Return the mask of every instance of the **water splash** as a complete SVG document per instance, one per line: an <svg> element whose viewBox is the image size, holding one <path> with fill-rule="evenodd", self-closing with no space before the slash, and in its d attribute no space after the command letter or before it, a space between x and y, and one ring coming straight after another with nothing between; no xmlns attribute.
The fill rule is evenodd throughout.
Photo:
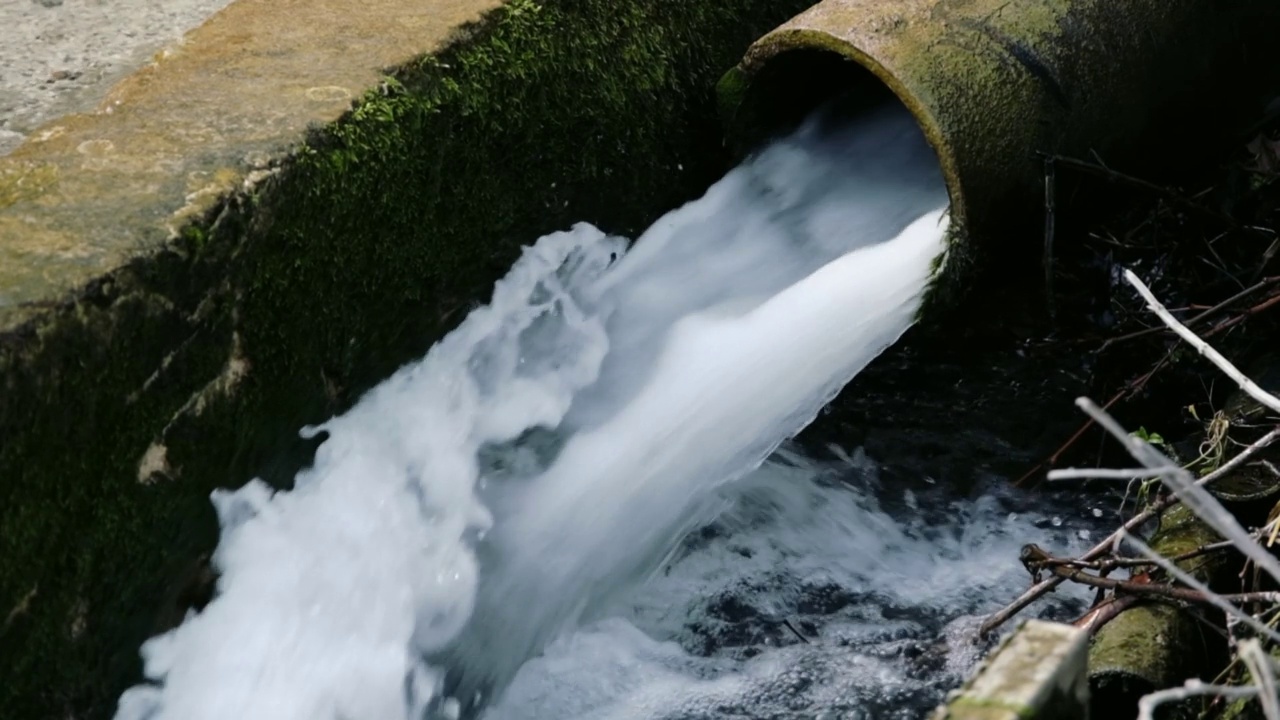
<svg viewBox="0 0 1280 720"><path fill-rule="evenodd" d="M897 108L842 126L818 117L730 173L703 198L661 219L626 253L626 243L584 224L539 240L497 285L490 305L475 311L420 362L403 368L344 415L306 432L329 434L292 491L273 492L260 481L213 497L224 530L213 562L220 573L216 597L203 611L143 647L147 682L121 696L119 720L407 720L479 707L500 694L523 664L556 638L607 608L672 554L684 534L725 506L717 490L755 469L784 440L804 427L840 388L909 326L944 240L946 195L933 156L907 113Z"/></svg>
<svg viewBox="0 0 1280 720"><path fill-rule="evenodd" d="M813 720L912 720L926 715L972 668L985 648L973 639L984 615L1027 584L1026 572L1011 560L1028 540L1077 551L1087 548L1081 529L1106 527L1081 508L1080 516L1058 523L1062 500L1018 494L1003 479L974 498L957 496L948 488L919 483L914 487L880 481L878 463L859 452L841 461L821 462L783 451L742 481L720 490L727 509L687 537L663 572L600 614L602 618L554 641L543 655L525 664L499 703L488 711L484 720ZM1063 587L1047 609L1059 615L1077 614L1087 606L1088 590Z"/></svg>

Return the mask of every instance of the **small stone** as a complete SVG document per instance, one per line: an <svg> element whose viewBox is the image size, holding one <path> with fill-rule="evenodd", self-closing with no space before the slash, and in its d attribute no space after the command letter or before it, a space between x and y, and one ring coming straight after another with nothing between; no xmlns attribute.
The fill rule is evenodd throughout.
<svg viewBox="0 0 1280 720"><path fill-rule="evenodd" d="M57 70L50 74L49 82L59 81L69 79L72 74L65 70Z"/></svg>

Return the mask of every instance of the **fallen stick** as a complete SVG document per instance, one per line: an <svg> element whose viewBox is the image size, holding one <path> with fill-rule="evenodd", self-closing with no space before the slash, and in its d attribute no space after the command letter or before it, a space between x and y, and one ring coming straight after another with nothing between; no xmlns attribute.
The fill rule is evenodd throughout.
<svg viewBox="0 0 1280 720"><path fill-rule="evenodd" d="M1035 584L1003 608L987 618L979 628L979 638L984 637L1039 598L1066 580L1056 576ZM1095 560L1109 551L1122 535L1137 528L1180 501L1174 496L1166 496L1132 518L1116 531L1081 556L1081 560ZM1215 471L1199 479L1196 483L1201 486L1208 485L1240 467L1254 455L1280 438L1280 427L1277 427L1246 448Z"/></svg>
<svg viewBox="0 0 1280 720"><path fill-rule="evenodd" d="M1095 561L1085 560L1074 558L1064 558L1047 555L1038 561L1044 565L1044 569L1054 566L1061 566L1099 571L1108 571L1118 568L1143 567L1155 565L1154 561L1142 558L1126 557L1105 557ZM1213 552L1232 548L1233 544L1229 541L1222 541L1202 546L1167 559L1175 563L1193 559Z"/></svg>
<svg viewBox="0 0 1280 720"><path fill-rule="evenodd" d="M1131 270L1125 270L1125 278L1139 292L1150 308L1167 326L1211 361L1250 396L1266 407L1280 414L1280 399L1263 390L1241 372L1215 349L1184 326L1157 300L1146 285ZM1152 469L1172 466L1166 458L1143 440L1129 435L1092 402L1082 398L1078 403L1097 422L1105 427L1124 444L1137 461ZM1056 576L1034 585L1008 605L987 618L977 631L981 639L1036 600L1066 580ZM1083 560L1094 560L1101 556L1128 533L1180 501L1177 496L1170 495L1161 499L1129 520L1117 531L1082 556ZM1192 486L1204 487L1232 471L1280 436L1280 427L1277 427L1213 472L1197 480Z"/></svg>
<svg viewBox="0 0 1280 720"><path fill-rule="evenodd" d="M1215 349L1196 335L1174 317L1154 296L1144 283L1131 270L1125 270L1125 277L1137 290L1147 303L1149 307L1165 324L1202 355L1206 357L1226 375L1237 383L1244 392L1264 406L1280 414L1280 399L1264 390L1245 375Z"/></svg>
<svg viewBox="0 0 1280 720"><path fill-rule="evenodd" d="M1242 299L1280 280L1280 276L1265 278L1245 289L1188 319L1184 324L1188 326L1195 325L1212 315ZM1099 347L1098 352L1104 351L1113 344L1146 336L1168 330L1168 326L1162 325L1141 330L1108 339Z"/></svg>
<svg viewBox="0 0 1280 720"><path fill-rule="evenodd" d="M1201 604L1212 604L1209 594L1198 590L1159 583L1114 579L1090 574L1052 561L1057 560L1036 545L1029 545L1023 551L1033 553L1038 557L1024 560L1025 564L1037 567L1064 579L1091 587L1143 596L1154 596ZM1280 591L1260 591L1256 592L1229 594L1216 594L1216 597L1234 604L1261 602L1280 603Z"/></svg>

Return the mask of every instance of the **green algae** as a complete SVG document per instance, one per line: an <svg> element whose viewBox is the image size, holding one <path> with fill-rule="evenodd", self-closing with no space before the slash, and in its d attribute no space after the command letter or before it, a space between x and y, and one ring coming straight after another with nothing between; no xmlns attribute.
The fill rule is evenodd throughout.
<svg viewBox="0 0 1280 720"><path fill-rule="evenodd" d="M0 715L18 718L108 718L119 691L139 678L138 646L146 637L172 626L212 592L207 560L218 530L207 495L214 487L237 486L256 474L284 487L315 446L296 438L296 429L341 411L395 367L420 355L488 291L525 242L581 219L630 234L707 186L725 167L713 88L720 71L734 63L751 41L807 4L769 0L655 0L516 0L463 32L448 49L389 72L341 121L319 129L250 194L226 200L183 230L176 241L83 288L78 295L0 337L0 669Z"/></svg>

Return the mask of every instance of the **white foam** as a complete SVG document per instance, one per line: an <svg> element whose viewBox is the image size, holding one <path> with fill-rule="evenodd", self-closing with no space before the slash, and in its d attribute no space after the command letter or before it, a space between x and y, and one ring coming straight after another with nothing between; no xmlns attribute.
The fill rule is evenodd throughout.
<svg viewBox="0 0 1280 720"><path fill-rule="evenodd" d="M941 212L935 210L915 222L894 241L854 250L741 316L694 314L677 322L643 390L601 426L573 435L550 470L520 488L507 513L486 540L492 546L475 617L450 661L460 672L500 685L546 641L586 611L644 576L697 520L713 490L758 466L779 443L806 425L837 391L909 326L932 259L940 252ZM485 687L464 683L465 694Z"/></svg>
<svg viewBox="0 0 1280 720"><path fill-rule="evenodd" d="M663 572L601 614L604 618L552 642L545 654L524 664L499 704L489 710L484 720L643 720L723 718L917 718L972 669L983 649L972 640L981 617L1027 584L1027 576L1013 559L1025 541L1083 550L1070 528L1053 528L1047 515L1025 506L1029 498L987 496L959 500L943 493L916 499L909 490L881 486L873 462L861 456L845 468L788 455L788 463L772 461L721 493L729 507L702 533L696 533ZM800 642L783 622L806 628L808 642ZM1009 502L1024 506L1015 519L1008 520ZM1084 600L1089 592L1063 590L1073 600ZM940 523L920 516L920 510L947 518ZM882 498L900 506L897 512L886 511Z"/></svg>
<svg viewBox="0 0 1280 720"><path fill-rule="evenodd" d="M946 194L928 148L904 110L837 128L817 118L728 175L703 198L663 218L626 254L623 242L585 225L541 239L497 286L490 306L475 311L425 357L375 388L350 411L315 430L330 434L292 491L272 493L261 481L213 496L224 530L214 561L221 574L216 597L202 612L142 648L149 681L122 696L118 720L416 720L441 705L445 683L464 701L497 696L524 662L583 620L596 617L662 562L685 532L725 503L716 490L756 468L780 443L803 427L840 388L909 326L944 240Z"/></svg>
<svg viewBox="0 0 1280 720"><path fill-rule="evenodd" d="M474 494L477 448L534 424L556 424L575 390L594 379L606 344L599 322L582 314L572 296L572 288L599 274L622 245L591 228L583 226L540 240L496 287L492 304L475 312L421 362L404 368L367 395L351 411L315 430L330 434L318 450L313 468L300 474L292 491L273 493L258 480L233 493L213 494L224 531L213 562L220 572L217 596L205 610L143 647L146 675L158 684L138 686L122 695L117 718L162 720L338 720L417 718L435 694L439 674L421 659L454 636L470 615L478 571L469 538L489 527L491 518ZM521 335L537 322L557 338L555 362L525 350Z"/></svg>

